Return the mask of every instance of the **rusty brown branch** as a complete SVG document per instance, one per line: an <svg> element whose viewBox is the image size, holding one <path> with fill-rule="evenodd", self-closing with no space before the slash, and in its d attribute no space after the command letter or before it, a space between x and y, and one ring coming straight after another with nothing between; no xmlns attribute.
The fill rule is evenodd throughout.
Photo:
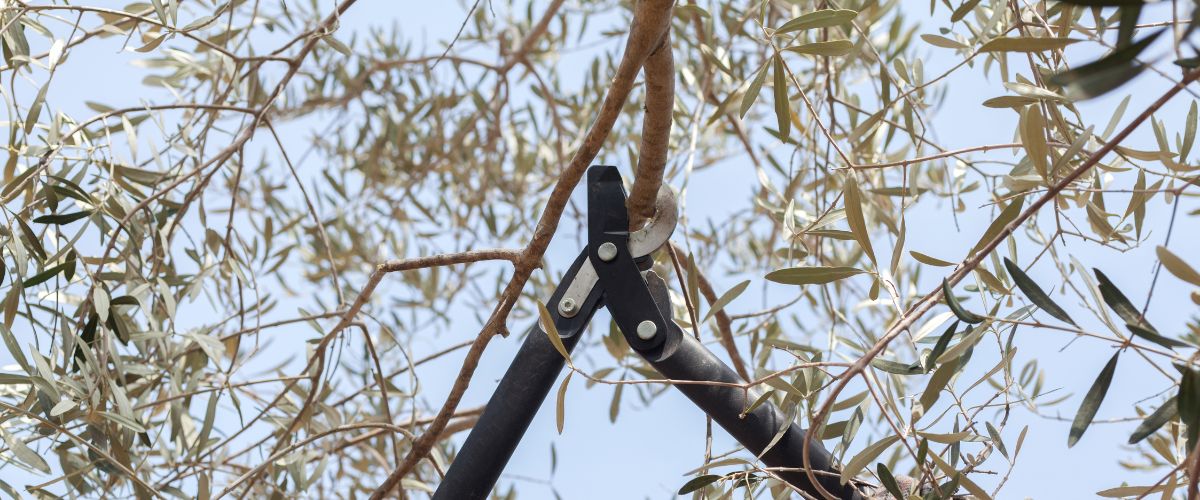
<svg viewBox="0 0 1200 500"><path fill-rule="evenodd" d="M714 315L718 329L718 340L729 356L735 370L743 379L748 381L753 379L746 367L744 359L740 356L733 338L732 318L722 309ZM702 272L697 271L697 280L701 294L703 294L710 305L716 302L718 297L710 282ZM671 242L671 251L677 254L682 253L682 249Z"/></svg>
<svg viewBox="0 0 1200 500"><path fill-rule="evenodd" d="M632 89L637 72L670 26L673 0L640 0L636 6L624 53L598 115L568 166L554 186L537 224L532 238L515 267L514 274L499 297L498 303L469 350L452 387L436 418L415 441L404 461L385 479L371 496L372 500L382 499L391 493L400 482L428 453L443 431L465 393L485 348L495 335L505 330L505 321L531 274L538 266L556 230L572 191L608 137Z"/></svg>
<svg viewBox="0 0 1200 500"><path fill-rule="evenodd" d="M675 91L675 69L669 32L664 34L658 46L649 56L643 66L646 90L646 100L639 156L634 180L627 202L630 220L630 229L635 230L654 215L656 197L662 183L667 161L672 126Z"/></svg>

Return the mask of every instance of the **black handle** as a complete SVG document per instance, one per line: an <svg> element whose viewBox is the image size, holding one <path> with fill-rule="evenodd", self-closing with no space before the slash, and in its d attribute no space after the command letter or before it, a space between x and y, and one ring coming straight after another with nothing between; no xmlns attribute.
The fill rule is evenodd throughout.
<svg viewBox="0 0 1200 500"><path fill-rule="evenodd" d="M797 424L792 422L783 436L766 453L762 453L785 422L779 411L769 402L762 404L742 417L742 413L755 399L754 391L744 391L740 388L722 385L680 384L675 386L748 450L761 458L768 466L800 469L803 465L803 450L806 432ZM647 360L666 378L683 381L708 381L733 384L743 383L738 375L695 339L678 331L675 325L679 340L668 344L660 357L646 356ZM842 485L830 454L817 439L809 441L809 462L818 480L826 491L844 500L863 500L862 494L850 484ZM817 498L822 498L804 471L779 471L778 476L792 485Z"/></svg>
<svg viewBox="0 0 1200 500"><path fill-rule="evenodd" d="M433 496L434 500L466 500L487 498L504 468L564 367L565 361L536 321L529 329L525 340L462 447L453 460L444 478ZM547 305L564 346L568 352L572 351L581 337L581 333L600 304L600 292L598 286L579 308L579 312L571 318L564 318L557 311L557 305L564 295L570 280L564 280L552 296ZM575 276L586 258L586 253L582 253L565 276Z"/></svg>
<svg viewBox="0 0 1200 500"><path fill-rule="evenodd" d="M535 322L521 348L449 469L433 497L437 500L482 499L487 497L563 368L564 360ZM564 346L570 351L578 341L579 334L563 339Z"/></svg>

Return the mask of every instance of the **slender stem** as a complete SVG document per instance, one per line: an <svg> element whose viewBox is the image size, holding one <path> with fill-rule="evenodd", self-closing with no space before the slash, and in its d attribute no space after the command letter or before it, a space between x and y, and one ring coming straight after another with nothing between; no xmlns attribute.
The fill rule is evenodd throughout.
<svg viewBox="0 0 1200 500"><path fill-rule="evenodd" d="M1200 70L1192 70L1185 74L1182 80L1169 89L1092 155L1033 202L974 254L966 258L946 279L952 285L956 284L971 272L1015 230L1031 218L1043 207L1056 198L1058 194L1090 170L1105 156L1113 150L1144 122L1188 85L1200 76ZM891 342L909 328L943 299L940 285L911 306L862 357L855 361L849 369L839 375L839 379L819 409L812 417L810 427L821 425L829 414L838 396L852 380L870 366L870 362L885 350ZM806 435L803 455L805 468L811 467L807 444L812 435Z"/></svg>

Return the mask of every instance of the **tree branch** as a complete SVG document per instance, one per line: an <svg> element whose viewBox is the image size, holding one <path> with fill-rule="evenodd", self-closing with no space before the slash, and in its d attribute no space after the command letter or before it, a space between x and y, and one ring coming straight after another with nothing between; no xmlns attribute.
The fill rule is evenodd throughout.
<svg viewBox="0 0 1200 500"><path fill-rule="evenodd" d="M554 0L547 8L543 15L536 24L532 26L530 30L522 41L517 50L507 56L504 64L499 70L500 73L507 73L512 67L525 60L528 54L534 46L546 32L550 23L561 7L565 0Z"/></svg>
<svg viewBox="0 0 1200 500"><path fill-rule="evenodd" d="M1157 100L1136 117L1111 140L1104 144L1085 161L1061 180L1050 188L982 247L979 251L967 258L946 278L951 285L957 284L973 270L1020 226L1035 215L1044 206L1056 198L1058 194L1090 170L1105 156L1112 151L1145 121L1188 85L1200 77L1200 70L1192 70L1184 75L1181 81L1169 89ZM909 328L927 312L940 302L943 296L942 287L938 286L909 308L864 355L857 360L844 372L838 376L838 381L811 420L810 427L819 426L829 414L837 397L854 377L862 373L874 358L884 351L893 340ZM810 463L807 442L811 437L811 433L805 436L806 444L803 448L803 466L809 469ZM821 488L810 471L810 479ZM821 492L833 499L826 491Z"/></svg>
<svg viewBox="0 0 1200 500"><path fill-rule="evenodd" d="M463 252L428 256L406 259L390 260L377 266L360 292L335 326L322 337L301 373L312 373L309 377L311 387L297 415L289 421L289 425L280 435L289 435L306 419L305 414L311 407L320 391L318 389L324 370L326 347L344 330L354 323L354 319L368 301L385 274L431 267L478 262L489 260L505 260L516 263L520 256L520 251L508 249L480 249ZM273 407L289 394L291 387L297 383L298 379L289 381L285 387L267 407ZM247 478L250 482L243 493L247 492L257 479L255 475ZM230 492L233 486L225 488ZM273 453L278 451L278 445Z"/></svg>
<svg viewBox="0 0 1200 500"><path fill-rule="evenodd" d="M467 388L486 346L495 335L505 329L504 324L524 285L540 262L555 232L571 193L604 143L632 89L637 72L670 25L673 0L640 0L636 6L624 53L596 120L589 129L581 145L553 188L537 224L531 241L516 264L514 274L501 294L497 305L469 350L458 375L435 419L414 443L404 461L385 479L371 496L372 500L381 499L388 495L429 451L445 428Z"/></svg>
<svg viewBox="0 0 1200 500"><path fill-rule="evenodd" d="M643 66L646 90L646 101L639 156L634 180L627 202L631 230L635 230L643 225L645 221L654 215L656 198L662 183L666 165L673 119L675 71L669 30L663 37L657 48L649 56Z"/></svg>
<svg viewBox="0 0 1200 500"><path fill-rule="evenodd" d="M729 356L735 370L744 380L749 381L753 379L746 367L745 362L738 351L733 337L732 320L723 308L714 315L717 325L718 340ZM704 274L697 270L697 282L699 290L711 306L719 298L711 284ZM677 254L682 254L683 250L673 243L670 243L670 250Z"/></svg>

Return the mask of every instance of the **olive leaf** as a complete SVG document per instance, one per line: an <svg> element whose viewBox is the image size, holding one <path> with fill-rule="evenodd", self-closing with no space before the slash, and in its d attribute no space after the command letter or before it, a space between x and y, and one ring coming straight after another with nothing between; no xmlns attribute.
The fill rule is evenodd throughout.
<svg viewBox="0 0 1200 500"><path fill-rule="evenodd" d="M921 263L937 267L947 267L954 266L955 263L936 258L920 252L914 251L909 252L913 257L914 259Z"/></svg>
<svg viewBox="0 0 1200 500"><path fill-rule="evenodd" d="M985 426L990 438L1000 453L1007 459L1012 460L1008 453L999 431L993 426L991 422L985 422Z"/></svg>
<svg viewBox="0 0 1200 500"><path fill-rule="evenodd" d="M966 48L966 45L957 41L942 36L930 34L923 34L919 37L926 42L937 47L945 48L958 49Z"/></svg>
<svg viewBox="0 0 1200 500"><path fill-rule="evenodd" d="M1050 178L1049 161L1049 150L1046 139L1046 123L1039 106L1034 105L1026 107L1022 112L1019 129L1021 141L1026 150L1028 158L1042 178Z"/></svg>
<svg viewBox="0 0 1200 500"><path fill-rule="evenodd" d="M0 434L8 446L11 453L24 464L47 474L51 472L50 466L41 455L30 448L18 437L1 430Z"/></svg>
<svg viewBox="0 0 1200 500"><path fill-rule="evenodd" d="M75 261L67 261L52 267L36 274L25 280L23 283L23 288L30 288L45 282L47 281L59 273L75 266Z"/></svg>
<svg viewBox="0 0 1200 500"><path fill-rule="evenodd" d="M766 279L776 283L797 285L818 284L826 284L867 272L853 267L839 267L811 266L780 269L767 274Z"/></svg>
<svg viewBox="0 0 1200 500"><path fill-rule="evenodd" d="M565 422L565 399L568 386L574 371L568 371L561 384L557 392L556 407L556 426L558 434L562 434Z"/></svg>
<svg viewBox="0 0 1200 500"><path fill-rule="evenodd" d="M929 454L929 458L947 475L953 474L953 480L942 487L942 498L947 498L954 492L958 484L962 484L963 488L973 495L979 500L990 500L991 496L973 481L968 477L955 470L952 466L936 454Z"/></svg>
<svg viewBox="0 0 1200 500"><path fill-rule="evenodd" d="M1188 344L1162 336L1153 326L1149 324L1137 309L1103 272L1098 269L1093 269L1097 280L1097 287L1101 294L1102 300L1126 323L1126 327L1135 335L1168 348L1179 347L1187 347Z"/></svg>
<svg viewBox="0 0 1200 500"><path fill-rule="evenodd" d="M90 216L92 212L88 211L81 211L65 214L53 214L36 217L31 221L35 223L48 224L64 225Z"/></svg>
<svg viewBox="0 0 1200 500"><path fill-rule="evenodd" d="M1070 428L1068 440L1068 447L1074 446L1082 436L1092 422L1110 387L1120 354L1119 350L1111 358L1104 367L1083 399Z"/></svg>
<svg viewBox="0 0 1200 500"><path fill-rule="evenodd" d="M845 484L852 478L865 468L869 462L873 461L889 447L898 441L899 437L894 434L888 434L882 438L868 445L856 455L847 462L841 473L841 483Z"/></svg>
<svg viewBox="0 0 1200 500"><path fill-rule="evenodd" d="M710 474L706 474L694 478L685 483L678 491L678 495L685 495L699 490L721 479L722 476Z"/></svg>
<svg viewBox="0 0 1200 500"><path fill-rule="evenodd" d="M1002 233L1005 229L1020 213L1023 205L1024 195L1012 199L1009 203L989 226L973 248L969 253L976 254L991 241Z"/></svg>
<svg viewBox="0 0 1200 500"><path fill-rule="evenodd" d="M1134 444L1151 435L1165 424L1179 415L1177 403L1177 397L1171 397L1143 420L1131 435L1128 440L1128 444Z"/></svg>
<svg viewBox="0 0 1200 500"><path fill-rule="evenodd" d="M710 308L702 322L706 322L720 311L727 305L742 294L750 284L751 280L744 280L727 291L719 297L716 301L711 304Z"/></svg>
<svg viewBox="0 0 1200 500"><path fill-rule="evenodd" d="M951 21L956 23L964 19L966 15L974 10L977 5L982 1L980 0L965 0L961 5L952 12Z"/></svg>
<svg viewBox="0 0 1200 500"><path fill-rule="evenodd" d="M935 345L928 356L925 362L924 370L927 374L936 363L939 357L943 354L954 336L959 324L957 319L938 339Z"/></svg>
<svg viewBox="0 0 1200 500"><path fill-rule="evenodd" d="M1129 324L1125 324L1126 328L1133 334L1144 339L1167 348L1186 347L1190 347L1190 344L1163 336L1154 331L1139 325Z"/></svg>
<svg viewBox="0 0 1200 500"><path fill-rule="evenodd" d="M886 372L901 375L914 375L923 373L922 368L916 364L902 363L882 358L876 358L871 361L871 366Z"/></svg>
<svg viewBox="0 0 1200 500"><path fill-rule="evenodd" d="M1012 277L1017 286L1028 299L1048 314L1055 318L1070 324L1077 325L1064 310L1057 304L1026 274L1013 262L1009 258L1004 258L1003 261L1006 269Z"/></svg>
<svg viewBox="0 0 1200 500"><path fill-rule="evenodd" d="M779 136L785 140L790 136L790 132L791 118L786 76L786 71L782 57L777 52L773 58L773 70L774 102Z"/></svg>
<svg viewBox="0 0 1200 500"><path fill-rule="evenodd" d="M877 463L876 468L877 476L879 477L881 485L896 499L902 499L907 497L906 492L902 491L894 476L885 464L881 463Z"/></svg>
<svg viewBox="0 0 1200 500"><path fill-rule="evenodd" d="M966 310L959 303L957 299L954 295L951 287L947 280L943 279L942 289L944 298L948 306L958 319L965 323L974 324L984 321L986 318Z"/></svg>
<svg viewBox="0 0 1200 500"><path fill-rule="evenodd" d="M825 56L840 56L848 54L853 49L854 44L848 40L834 40L814 42L788 47L784 50L801 54Z"/></svg>
<svg viewBox="0 0 1200 500"><path fill-rule="evenodd" d="M1182 423L1186 426L1187 436L1187 449L1194 449L1197 437L1200 433L1200 372L1190 367L1174 364L1182 373L1176 400L1178 413Z"/></svg>
<svg viewBox="0 0 1200 500"><path fill-rule="evenodd" d="M922 393L918 400L921 414L927 413L929 409L933 407L940 398L940 394L957 372L961 364L949 363L939 367L930 378L925 389Z"/></svg>
<svg viewBox="0 0 1200 500"><path fill-rule="evenodd" d="M796 31L809 29L829 27L843 25L849 23L858 15L857 11L846 9L824 9L806 13L792 19L777 29L776 34L784 34Z"/></svg>
<svg viewBox="0 0 1200 500"><path fill-rule="evenodd" d="M877 262L870 239L863 208L864 204L855 175L848 175L843 185L847 223L856 239L873 263L877 264Z"/></svg>
<svg viewBox="0 0 1200 500"><path fill-rule="evenodd" d="M1096 496L1104 498L1128 498L1133 497L1140 498L1144 498L1148 495L1164 491L1168 489L1168 485L1164 484L1154 486L1124 486L1106 489L1096 492Z"/></svg>
<svg viewBox="0 0 1200 500"><path fill-rule="evenodd" d="M563 343L560 335L558 331L552 315L544 304L539 301L537 304L538 307L540 328L545 334L555 349L563 358L569 366L573 366L570 354Z"/></svg>
<svg viewBox="0 0 1200 500"><path fill-rule="evenodd" d="M1157 255L1163 266L1173 275L1182 280L1200 287L1200 272L1198 272L1179 257L1163 246L1158 246L1156 249Z"/></svg>
<svg viewBox="0 0 1200 500"><path fill-rule="evenodd" d="M1141 72L1144 66L1136 61L1137 56L1165 31L1163 27L1138 41L1127 45L1093 62L1054 75L1049 78L1050 83L1067 88L1069 96L1075 99L1086 99L1104 94L1126 83Z"/></svg>
<svg viewBox="0 0 1200 500"><path fill-rule="evenodd" d="M770 68L770 64L763 64L759 69L742 97L739 110L739 116L744 117L756 100L760 92L767 73Z"/></svg>
<svg viewBox="0 0 1200 500"><path fill-rule="evenodd" d="M1098 282L1098 288L1101 293L1102 299L1119 317L1129 324L1137 325L1152 331L1155 331L1144 319L1139 311L1102 271L1094 268L1093 270Z"/></svg>

